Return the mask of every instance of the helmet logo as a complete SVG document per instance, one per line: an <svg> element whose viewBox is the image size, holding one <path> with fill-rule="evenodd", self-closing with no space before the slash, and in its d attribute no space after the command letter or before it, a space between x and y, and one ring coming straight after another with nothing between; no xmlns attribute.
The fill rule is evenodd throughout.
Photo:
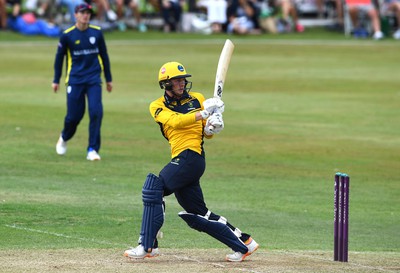
<svg viewBox="0 0 400 273"><path fill-rule="evenodd" d="M184 72L184 67L182 65L178 65L178 67L177 67L179 71Z"/></svg>
<svg viewBox="0 0 400 273"><path fill-rule="evenodd" d="M161 72L161 74L164 74L166 72L166 68L164 67L162 67Z"/></svg>

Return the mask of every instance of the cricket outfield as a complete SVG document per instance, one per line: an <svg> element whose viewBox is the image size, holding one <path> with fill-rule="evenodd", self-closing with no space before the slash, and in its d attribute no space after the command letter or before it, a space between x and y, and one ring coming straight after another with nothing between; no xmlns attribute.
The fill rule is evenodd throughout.
<svg viewBox="0 0 400 273"><path fill-rule="evenodd" d="M225 130L212 140L205 140L207 168L202 180L202 186L208 207L254 237L261 248L242 263L226 263L223 258L230 250L206 235L190 229L177 215L181 209L173 196L167 197L165 222L159 257L142 261L132 261L122 256L125 249L136 244L141 222L141 187L148 172L158 173L169 160L169 147L147 110L150 101L162 95L156 79L158 70L163 63L174 60L183 63L192 76L193 90L212 96L218 58L226 36L179 35L155 33L106 34L113 75L114 91L103 94L104 110L101 162L87 162L85 153L88 116L83 119L65 157L56 156L55 147L65 113L65 95L52 93L53 64L57 40L0 33L0 108L2 113L0 117L0 272L253 272L398 272L400 268L400 169L400 138L399 134L400 114L399 43L391 40L379 41L357 40L309 31L312 33L259 37L228 37L236 44L224 88ZM349 263L333 262L333 200L334 176L336 172L346 172L351 176L349 218Z"/></svg>

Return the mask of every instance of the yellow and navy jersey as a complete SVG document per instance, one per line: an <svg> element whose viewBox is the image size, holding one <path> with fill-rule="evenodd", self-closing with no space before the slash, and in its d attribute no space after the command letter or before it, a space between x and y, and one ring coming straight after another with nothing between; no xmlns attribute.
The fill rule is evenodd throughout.
<svg viewBox="0 0 400 273"><path fill-rule="evenodd" d="M209 138L213 137L205 135L203 129L206 121L202 120L196 121L195 117L195 113L203 109L204 96L200 93L195 92L191 92L186 96L179 100L173 99L166 94L151 103L149 109L152 116L159 125L163 136L168 140L171 148L171 158L173 158L180 154L184 150L189 149L203 155L203 137Z"/></svg>
<svg viewBox="0 0 400 273"><path fill-rule="evenodd" d="M101 83L101 72L104 71L104 76L107 82L111 82L112 79L110 67L110 63L104 38L100 27L89 25L88 29L81 31L75 26L73 26L64 31L61 36L59 41L54 66L54 76L53 83L59 83L62 72L64 56L66 56L66 69L67 74L65 80L66 84L90 84Z"/></svg>

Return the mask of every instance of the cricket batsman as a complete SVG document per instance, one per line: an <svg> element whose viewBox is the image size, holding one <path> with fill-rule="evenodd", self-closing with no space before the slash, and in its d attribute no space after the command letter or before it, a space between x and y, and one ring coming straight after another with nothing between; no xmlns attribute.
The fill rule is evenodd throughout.
<svg viewBox="0 0 400 273"><path fill-rule="evenodd" d="M226 261L240 262L257 250L259 246L249 234L243 232L228 222L226 218L211 211L206 205L200 184L200 180L205 170L205 162L204 139L210 139L223 130L224 126L223 118L224 104L222 100L218 98L205 99L201 93L190 92L193 83L187 80L191 75L187 73L183 65L175 61L166 63L160 68L158 77L159 85L164 91L163 95L150 104L150 113L160 128L162 136L169 142L171 150L171 159L160 172L158 176L152 173L148 174L142 189L143 210L141 230L138 245L125 251L124 256L134 259L142 259L148 257L156 257L159 253L156 236L164 222L165 205L164 197L174 194L179 204L185 210L178 214L190 227L198 231L206 233L232 249L233 253L226 255Z"/></svg>

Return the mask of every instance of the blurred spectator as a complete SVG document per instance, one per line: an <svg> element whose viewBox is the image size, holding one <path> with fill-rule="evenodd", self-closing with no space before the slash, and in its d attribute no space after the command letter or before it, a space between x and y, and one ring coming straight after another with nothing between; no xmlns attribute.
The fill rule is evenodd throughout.
<svg viewBox="0 0 400 273"><path fill-rule="evenodd" d="M75 22L75 8L76 6L84 3L84 1L82 0L56 0L56 5L60 7L66 7L68 11L67 16L67 21L71 22L73 25Z"/></svg>
<svg viewBox="0 0 400 273"><path fill-rule="evenodd" d="M6 29L7 27L7 7L6 0L0 0L0 29Z"/></svg>
<svg viewBox="0 0 400 273"><path fill-rule="evenodd" d="M184 0L161 0L161 13L164 23L164 24L163 28L164 32L175 32L179 30L179 23L180 25L183 10Z"/></svg>
<svg viewBox="0 0 400 273"><path fill-rule="evenodd" d="M260 34L261 32L258 21L259 11L255 2L251 0L233 0L228 4L227 13L228 17L227 34Z"/></svg>
<svg viewBox="0 0 400 273"><path fill-rule="evenodd" d="M374 33L373 34L373 39L378 40L383 39L384 35L381 30L380 17L377 8L372 4L355 4L347 3L350 17L353 27L353 33L354 37L359 38L367 37L368 33L363 27L360 22L359 17L359 13L362 12L366 13L371 21L372 28Z"/></svg>
<svg viewBox="0 0 400 273"><path fill-rule="evenodd" d="M261 30L267 33L273 33L273 34L277 33L277 31L275 19L275 10L271 5L269 0L258 0L257 4L260 12L259 19L259 23Z"/></svg>
<svg viewBox="0 0 400 273"><path fill-rule="evenodd" d="M45 19L49 22L54 22L56 11L55 0L29 0L25 1L25 6L26 10L30 11L36 14L37 17Z"/></svg>
<svg viewBox="0 0 400 273"><path fill-rule="evenodd" d="M315 0L315 2L317 9L318 14L318 18L321 19L324 17L324 8L325 0Z"/></svg>
<svg viewBox="0 0 400 273"><path fill-rule="evenodd" d="M21 0L6 0L6 3L12 7L11 16L14 18L20 15L21 13Z"/></svg>
<svg viewBox="0 0 400 273"><path fill-rule="evenodd" d="M399 40L400 40L400 0L385 0L383 3L382 8L382 12L383 14L394 13L392 14L396 17L398 29L394 32L393 37L394 39Z"/></svg>
<svg viewBox="0 0 400 273"><path fill-rule="evenodd" d="M99 21L106 21L115 22L117 19L117 14L111 9L109 0L85 0L85 2L91 5L93 1L97 9L96 14L96 19Z"/></svg>
<svg viewBox="0 0 400 273"><path fill-rule="evenodd" d="M124 18L124 7L125 7L129 8L132 12L132 13L135 18L138 29L141 32L146 32L147 30L146 24L142 23L140 10L139 9L139 0L115 0L116 7L116 11L118 18L119 22L118 22L120 30L123 31L126 29L126 26L122 19Z"/></svg>
<svg viewBox="0 0 400 273"><path fill-rule="evenodd" d="M296 32L304 32L304 27L299 23L298 18L296 7L293 1L291 0L274 0L273 7L274 5L275 9L279 10L281 14L280 19L278 22L278 32L284 32L291 31L293 25L294 28Z"/></svg>
<svg viewBox="0 0 400 273"><path fill-rule="evenodd" d="M343 32L344 30L344 24L343 9L343 5L342 0L329 0L327 1L331 1L334 3L336 14L336 21L334 24L327 27L328 30ZM316 0L319 1L324 1L322 0Z"/></svg>
<svg viewBox="0 0 400 273"><path fill-rule="evenodd" d="M197 6L200 8L204 8L206 10L207 16L207 20L211 25L211 29L213 33L220 33L223 31L223 27L227 22L227 1L225 0L201 0L197 2Z"/></svg>
<svg viewBox="0 0 400 273"><path fill-rule="evenodd" d="M0 26L1 28L6 29L7 27L7 18L9 14L7 12L7 6L11 6L12 8L11 15L10 13L11 18L15 18L20 15L21 11L21 0L0 0L0 18L1 16Z"/></svg>

